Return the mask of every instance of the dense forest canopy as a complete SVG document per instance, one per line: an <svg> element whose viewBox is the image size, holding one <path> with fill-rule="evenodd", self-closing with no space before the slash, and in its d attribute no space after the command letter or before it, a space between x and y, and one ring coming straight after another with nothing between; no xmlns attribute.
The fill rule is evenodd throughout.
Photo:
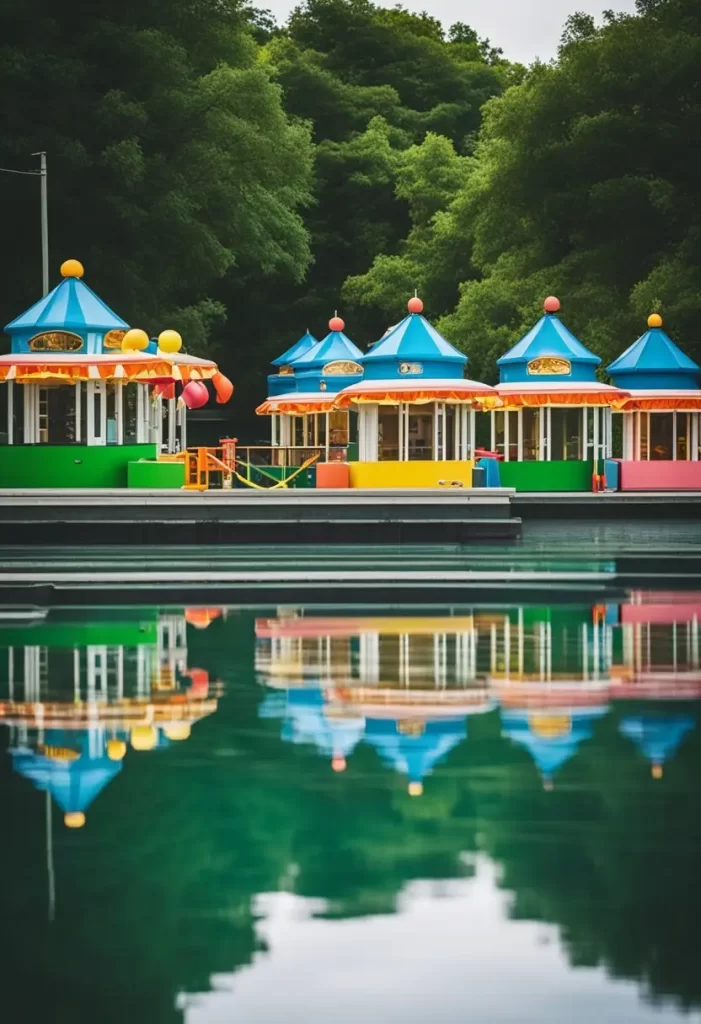
<svg viewBox="0 0 701 1024"><path fill-rule="evenodd" d="M651 308L662 310L671 333L691 355L701 359L701 77L701 8L695 0L637 0L636 16L605 13L602 25L574 12L565 25L557 59L524 69L463 23L446 29L434 18L359 0L304 0L284 26L238 0L131 0L55 5L46 0L6 0L0 12L0 166L26 168L39 148L49 152L52 275L63 258L76 255L86 264L88 282L129 321L154 333L168 325L181 329L191 350L212 352L239 386L233 414L244 423L264 391L268 362L308 327L320 335L335 307L343 310L349 335L363 348L396 321L415 286L421 291L429 317L471 358L471 375L494 380L495 360L537 316L544 293L559 293L568 325L606 360L632 342ZM1 313L5 322L36 298L40 283L37 181L3 174L0 179L5 244Z"/></svg>

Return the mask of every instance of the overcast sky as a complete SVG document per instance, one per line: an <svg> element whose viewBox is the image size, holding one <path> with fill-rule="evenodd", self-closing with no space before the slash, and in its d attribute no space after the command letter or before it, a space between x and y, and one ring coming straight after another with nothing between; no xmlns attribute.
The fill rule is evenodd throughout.
<svg viewBox="0 0 701 1024"><path fill-rule="evenodd" d="M611 8L617 11L633 12L635 0L541 0L403 0L402 6L417 12L424 10L441 19L446 28L458 20L471 25L481 37L490 38L492 45L502 47L506 58L528 64L537 57L546 61L555 56L564 23L568 15L578 10L593 14L599 20L603 9ZM284 21L297 0L258 0L256 6L270 9L279 21ZM392 7L395 0L376 0Z"/></svg>

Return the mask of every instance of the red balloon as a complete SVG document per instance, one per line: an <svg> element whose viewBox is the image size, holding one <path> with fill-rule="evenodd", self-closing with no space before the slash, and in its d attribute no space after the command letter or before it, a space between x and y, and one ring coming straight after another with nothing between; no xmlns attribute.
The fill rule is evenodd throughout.
<svg viewBox="0 0 701 1024"><path fill-rule="evenodd" d="M230 399L234 391L234 385L227 377L219 372L212 377L212 381L216 394L216 402L219 404L226 404Z"/></svg>
<svg viewBox="0 0 701 1024"><path fill-rule="evenodd" d="M413 314L417 314L423 312L423 303L421 299L416 296L410 298L407 304L408 311Z"/></svg>
<svg viewBox="0 0 701 1024"><path fill-rule="evenodd" d="M545 299L544 304L544 308L545 312L550 313L556 313L560 308L560 302L558 298L554 296L550 296Z"/></svg>
<svg viewBox="0 0 701 1024"><path fill-rule="evenodd" d="M183 401L188 409L197 409L203 407L207 402L209 398L209 393L206 386L200 380L192 380L183 387L182 395Z"/></svg>
<svg viewBox="0 0 701 1024"><path fill-rule="evenodd" d="M328 327L331 332L341 332L345 329L345 324L343 320L337 316L333 316L329 321Z"/></svg>

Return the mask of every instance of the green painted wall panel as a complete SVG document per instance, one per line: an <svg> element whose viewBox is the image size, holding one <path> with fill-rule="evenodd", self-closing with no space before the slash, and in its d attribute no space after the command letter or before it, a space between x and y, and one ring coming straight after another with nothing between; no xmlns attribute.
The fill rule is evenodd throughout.
<svg viewBox="0 0 701 1024"><path fill-rule="evenodd" d="M518 491L544 492L549 491L591 491L591 481L593 470L593 461L574 461L530 462L503 462L499 464L501 486L514 488Z"/></svg>
<svg viewBox="0 0 701 1024"><path fill-rule="evenodd" d="M127 486L127 463L143 458L154 460L158 452L155 444L118 446L32 445L0 446L0 488L115 488Z"/></svg>
<svg viewBox="0 0 701 1024"><path fill-rule="evenodd" d="M181 489L184 484L184 463L148 461L129 462L128 471L128 488L155 489Z"/></svg>

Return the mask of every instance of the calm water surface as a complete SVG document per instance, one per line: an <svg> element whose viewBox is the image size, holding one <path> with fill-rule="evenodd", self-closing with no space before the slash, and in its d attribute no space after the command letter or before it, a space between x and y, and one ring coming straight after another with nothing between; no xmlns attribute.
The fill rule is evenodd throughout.
<svg viewBox="0 0 701 1024"><path fill-rule="evenodd" d="M701 780L701 593L636 593L608 604L431 608L106 608L36 612L31 618L0 613L0 811L2 815L0 918L0 1009L6 1021L225 1024L244 1022L466 1022L655 1022L700 1021Z"/></svg>

